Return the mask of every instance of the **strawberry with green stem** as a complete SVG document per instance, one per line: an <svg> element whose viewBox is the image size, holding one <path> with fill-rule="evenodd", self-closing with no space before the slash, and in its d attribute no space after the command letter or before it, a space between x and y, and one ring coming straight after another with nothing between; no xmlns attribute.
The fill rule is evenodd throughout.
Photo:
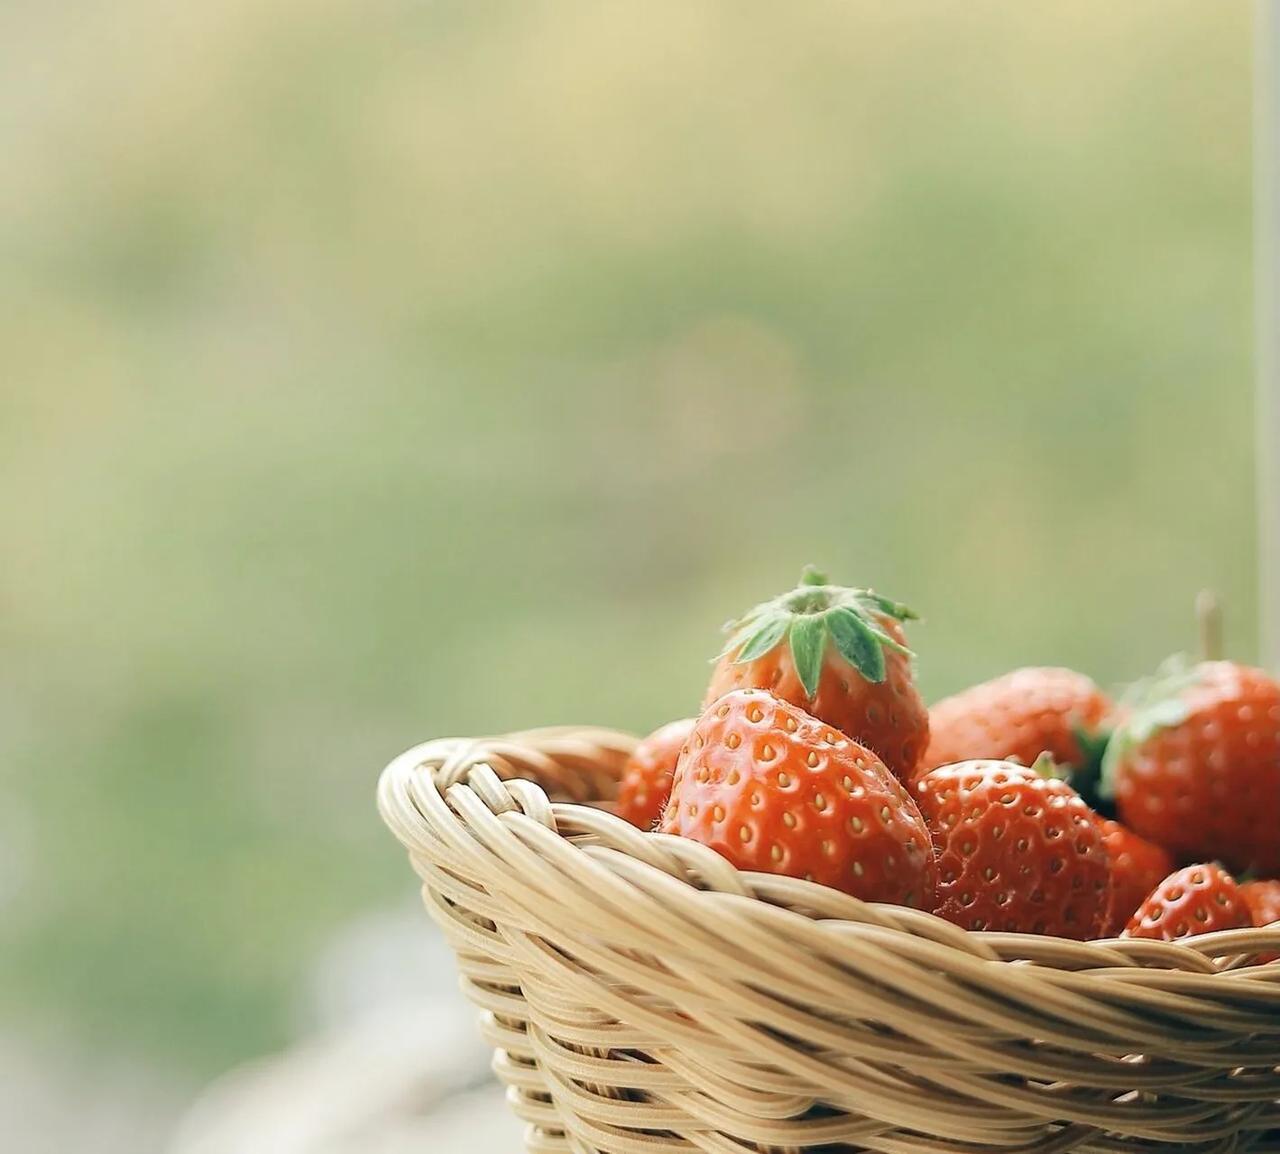
<svg viewBox="0 0 1280 1154"><path fill-rule="evenodd" d="M1058 765L1085 776L1106 742L1100 731L1113 705L1090 678L1073 670L1054 667L1021 668L937 702L930 708L930 742L918 772L957 762L976 759L1007 759L1029 765L1047 751Z"/></svg>
<svg viewBox="0 0 1280 1154"><path fill-rule="evenodd" d="M917 617L909 608L871 590L830 585L824 575L809 567L797 588L759 605L728 626L732 636L717 661L704 701L704 707L736 688L761 688L806 711L873 751L895 775L908 781L928 740L928 713L916 687L901 623Z"/></svg>
<svg viewBox="0 0 1280 1154"><path fill-rule="evenodd" d="M1263 670L1227 661L1205 661L1192 665L1176 660L1166 663L1154 679L1140 684L1130 695L1127 714L1110 739L1103 761L1103 792L1114 797L1120 820L1139 836L1159 844L1179 860L1220 860L1232 869L1271 875L1280 870L1280 684Z"/></svg>
<svg viewBox="0 0 1280 1154"><path fill-rule="evenodd" d="M714 701L699 718L679 757L669 801L659 821L659 831L701 841L741 869L809 879L863 899L930 909L933 903L936 869L928 829L907 790L868 749L799 708L761 689L737 689Z"/></svg>

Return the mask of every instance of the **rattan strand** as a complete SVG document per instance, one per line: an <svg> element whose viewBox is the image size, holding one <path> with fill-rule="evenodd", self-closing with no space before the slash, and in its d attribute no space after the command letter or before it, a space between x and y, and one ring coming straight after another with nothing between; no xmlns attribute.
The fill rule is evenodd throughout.
<svg viewBox="0 0 1280 1154"><path fill-rule="evenodd" d="M525 1123L528 1154L791 1154L817 1147L899 1154L1174 1150L1224 1154L1280 1150L1280 963L1249 964L1257 955L1280 950L1280 927L1209 934L1182 944L1122 940L1082 943L1029 935L968 933L920 911L872 905L805 881L742 872L697 842L640 832L606 810L634 738L608 730L556 728L492 738L437 740L409 751L386 767L379 785L379 808L423 882L424 902L457 954L464 991L478 1007L513 1109Z"/></svg>

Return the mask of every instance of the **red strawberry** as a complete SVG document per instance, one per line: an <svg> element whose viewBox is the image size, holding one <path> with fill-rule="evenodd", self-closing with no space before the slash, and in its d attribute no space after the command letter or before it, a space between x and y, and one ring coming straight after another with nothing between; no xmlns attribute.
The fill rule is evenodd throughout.
<svg viewBox="0 0 1280 1154"><path fill-rule="evenodd" d="M690 718L671 722L654 731L639 743L627 763L620 781L615 811L627 821L641 829L648 830L654 826L669 795L675 766L682 748L693 729L696 719Z"/></svg>
<svg viewBox="0 0 1280 1154"><path fill-rule="evenodd" d="M1123 935L1129 937L1162 939L1168 941L1224 929L1252 926L1250 911L1234 878L1217 864L1203 863L1185 867L1170 874L1151 892L1130 919Z"/></svg>
<svg viewBox="0 0 1280 1154"><path fill-rule="evenodd" d="M1280 921L1280 880L1264 879L1245 883L1239 886L1240 893L1248 908L1255 926L1262 927Z"/></svg>
<svg viewBox="0 0 1280 1154"><path fill-rule="evenodd" d="M1264 927L1280 921L1280 880L1265 879L1252 881L1239 886L1240 894L1250 913L1254 927ZM1280 959L1280 954L1268 953L1256 959L1261 965Z"/></svg>
<svg viewBox="0 0 1280 1154"><path fill-rule="evenodd" d="M930 908L934 896L935 866L927 829L909 794L873 753L801 709L762 690L733 690L710 706L699 719L678 761L670 799L658 825L661 832L689 837L710 846L739 868L809 879L867 900Z"/></svg>
<svg viewBox="0 0 1280 1154"><path fill-rule="evenodd" d="M1033 932L1083 940L1095 936L1104 923L1109 899L1109 864L1099 820L1067 783L1011 762L979 760L939 767L917 778L912 789L932 836L939 867L938 901L934 912L963 928Z"/></svg>
<svg viewBox="0 0 1280 1154"><path fill-rule="evenodd" d="M1232 869L1280 874L1280 685L1262 670L1224 661L1209 661L1190 667L1166 667L1158 679L1142 687L1129 715L1111 738L1103 764L1104 788L1113 789L1120 819L1139 835L1163 846L1179 859L1219 859Z"/></svg>
<svg viewBox="0 0 1280 1154"><path fill-rule="evenodd" d="M1123 930L1130 917L1155 886L1174 869L1174 861L1163 848L1141 838L1116 821L1102 819L1103 838L1111 863L1111 892L1108 915L1101 935L1105 937L1116 936Z"/></svg>
<svg viewBox="0 0 1280 1154"><path fill-rule="evenodd" d="M730 626L733 635L717 663L704 702L704 707L735 688L763 688L810 713L876 753L895 776L908 780L928 739L928 714L915 685L901 624L916 615L906 607L868 590L831 585L817 572L807 569L800 587L756 607Z"/></svg>
<svg viewBox="0 0 1280 1154"><path fill-rule="evenodd" d="M1042 752L1048 752L1059 766L1080 768L1093 753L1089 740L1112 709L1111 702L1087 676L1064 668L1022 668L939 701L929 710L930 742L917 773L939 766L972 759L1010 759L1030 766Z"/></svg>

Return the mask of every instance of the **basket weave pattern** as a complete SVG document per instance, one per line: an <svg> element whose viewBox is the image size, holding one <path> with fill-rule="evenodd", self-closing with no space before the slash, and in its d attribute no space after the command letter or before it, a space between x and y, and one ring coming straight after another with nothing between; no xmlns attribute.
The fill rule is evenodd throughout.
<svg viewBox="0 0 1280 1154"><path fill-rule="evenodd" d="M457 953L465 993L478 1007L513 1109L525 1122L528 1154L736 1154L829 1149L911 1154L975 1151L1280 1151L1280 964L1246 965L1254 954L1280 950L1280 927L1208 934L1180 944L1141 940L1084 943L1027 935L964 932L926 913L867 903L809 882L738 871L700 843L639 831L593 803L610 799L634 738L600 729L544 729L499 738L442 740L412 749L386 767L379 786L379 809L422 879L425 904Z"/></svg>

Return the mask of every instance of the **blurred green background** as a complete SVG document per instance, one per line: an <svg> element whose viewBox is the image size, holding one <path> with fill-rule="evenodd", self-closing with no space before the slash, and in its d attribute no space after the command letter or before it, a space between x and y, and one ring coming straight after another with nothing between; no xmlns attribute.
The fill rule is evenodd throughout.
<svg viewBox="0 0 1280 1154"><path fill-rule="evenodd" d="M0 1005L17 1038L58 1038L200 1079L291 1035L299 973L337 926L413 893L413 876L372 810L376 772L399 749L430 736L579 720L643 730L695 706L725 617L791 582L807 560L911 602L927 616L913 634L928 697L1027 662L1066 662L1116 683L1192 640L1188 606L1202 584L1223 591L1234 652L1255 656L1250 350L1250 7L1242 2L940 3L278 2L35 4L0 7L0 304L3 566L0 570Z"/></svg>

